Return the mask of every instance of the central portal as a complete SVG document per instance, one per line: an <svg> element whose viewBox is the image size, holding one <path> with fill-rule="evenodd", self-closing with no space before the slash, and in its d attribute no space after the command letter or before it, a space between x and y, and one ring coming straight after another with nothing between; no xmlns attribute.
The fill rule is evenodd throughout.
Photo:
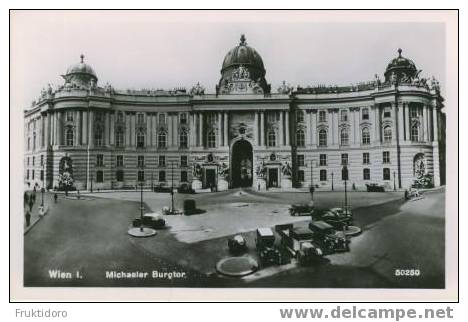
<svg viewBox="0 0 468 322"><path fill-rule="evenodd" d="M232 151L232 167L231 171L232 177L231 176L232 184L232 188L243 187L251 187L253 182L252 168L253 154L253 149L251 144L247 141L242 139L233 144Z"/></svg>

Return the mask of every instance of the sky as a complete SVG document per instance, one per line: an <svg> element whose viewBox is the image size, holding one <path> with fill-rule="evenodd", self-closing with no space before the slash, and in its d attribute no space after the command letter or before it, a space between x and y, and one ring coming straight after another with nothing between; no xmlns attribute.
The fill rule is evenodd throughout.
<svg viewBox="0 0 468 322"><path fill-rule="evenodd" d="M90 11L84 12L38 11L34 12L22 11L13 14L11 18L10 41L11 92L15 106L23 109L39 96L41 89L49 83L56 85L64 84L61 76L69 66L80 61L79 54L85 54L85 62L91 65L97 74L101 87L108 82L115 88L122 89L191 87L199 81L211 94L219 80L222 61L228 50L237 45L241 34L245 34L248 45L256 49L263 59L266 70L266 77L274 92L284 80L294 86L299 85L303 86L320 84L345 85L373 80L375 74L379 74L381 78L389 61L397 56L397 49L402 47L402 55L413 60L423 77L434 76L440 80L443 92L446 75L445 26L443 22L424 22L397 16L392 17L375 15L371 12L351 19L343 13L329 15L305 13L259 12L211 12L207 13L179 12L160 12Z"/></svg>

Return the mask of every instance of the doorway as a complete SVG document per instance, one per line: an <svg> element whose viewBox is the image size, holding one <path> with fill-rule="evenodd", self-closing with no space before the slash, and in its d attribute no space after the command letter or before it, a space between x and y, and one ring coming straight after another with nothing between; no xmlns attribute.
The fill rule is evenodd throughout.
<svg viewBox="0 0 468 322"><path fill-rule="evenodd" d="M216 181L216 170L214 169L206 169L205 172L205 188L210 188L212 189L216 187L217 186Z"/></svg>
<svg viewBox="0 0 468 322"><path fill-rule="evenodd" d="M276 168L269 168L268 171L268 187L278 187L278 169Z"/></svg>
<svg viewBox="0 0 468 322"><path fill-rule="evenodd" d="M232 151L232 162L231 171L232 175L231 179L233 188L240 187L251 187L253 182L252 164L253 156L253 152L252 145L246 140L242 139L233 144Z"/></svg>

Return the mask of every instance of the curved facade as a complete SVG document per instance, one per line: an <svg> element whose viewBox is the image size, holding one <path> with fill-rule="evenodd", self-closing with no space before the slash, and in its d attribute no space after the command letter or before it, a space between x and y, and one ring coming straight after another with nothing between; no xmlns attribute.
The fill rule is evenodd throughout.
<svg viewBox="0 0 468 322"><path fill-rule="evenodd" d="M206 94L204 87L197 83L189 92L184 89L164 90L118 90L109 85L99 87L96 72L82 60L67 70L64 84L55 90L49 86L25 113L25 183L58 187L69 179L77 189L103 189L134 188L139 181L148 186L170 186L173 179L176 186L185 183L197 189L217 186L219 191L235 187L276 188L307 187L313 185L327 189L344 186L343 165L348 168L348 183L359 189L367 183L379 183L391 188L408 188L416 178L429 174L436 186L444 183L445 155L445 117L437 80L421 78L415 64L400 53L388 65L382 81L377 75L374 80L352 86L334 87L303 87L291 88L284 83L273 93L267 81L263 61L256 50L247 45L243 36L239 45L228 52L223 62L220 81L214 94Z"/></svg>

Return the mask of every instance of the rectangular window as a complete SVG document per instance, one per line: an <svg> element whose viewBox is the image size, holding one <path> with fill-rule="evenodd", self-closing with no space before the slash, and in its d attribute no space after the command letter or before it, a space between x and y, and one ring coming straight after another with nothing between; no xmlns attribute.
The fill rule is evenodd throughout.
<svg viewBox="0 0 468 322"><path fill-rule="evenodd" d="M304 156L305 155L297 155L297 162L298 166L303 166L305 165Z"/></svg>
<svg viewBox="0 0 468 322"><path fill-rule="evenodd" d="M268 112L267 115L267 121L270 123L274 123L279 120L279 113L275 111L271 112Z"/></svg>
<svg viewBox="0 0 468 322"><path fill-rule="evenodd" d="M209 113L207 114L206 115L206 124L212 124L216 123L216 114L214 113Z"/></svg>
<svg viewBox="0 0 468 322"><path fill-rule="evenodd" d="M363 153L363 164L370 164L370 154L368 153Z"/></svg>
<svg viewBox="0 0 468 322"><path fill-rule="evenodd" d="M40 180L43 181L44 181L44 170L41 170L40 173Z"/></svg>
<svg viewBox="0 0 468 322"><path fill-rule="evenodd" d="M296 122L299 123L304 122L304 112L301 110L297 110L296 113Z"/></svg>
<svg viewBox="0 0 468 322"><path fill-rule="evenodd" d="M35 178L35 171L33 168L32 172L32 176L31 177L33 181Z"/></svg>
<svg viewBox="0 0 468 322"><path fill-rule="evenodd" d="M140 170L138 172L138 181L140 182L144 182L145 178L144 173L144 171Z"/></svg>
<svg viewBox="0 0 468 322"><path fill-rule="evenodd" d="M388 168L383 168L383 180L390 180L390 169Z"/></svg>
<svg viewBox="0 0 468 322"><path fill-rule="evenodd" d="M116 166L119 167L123 167L123 155L117 155L116 158Z"/></svg>
<svg viewBox="0 0 468 322"><path fill-rule="evenodd" d="M385 164L389 164L390 162L390 152L388 151L384 151L383 154L383 163Z"/></svg>
<svg viewBox="0 0 468 322"><path fill-rule="evenodd" d="M370 180L370 169L366 168L364 168L363 171L363 180Z"/></svg>
<svg viewBox="0 0 468 322"><path fill-rule="evenodd" d="M348 120L348 115L347 110L341 110L341 122L347 122Z"/></svg>
<svg viewBox="0 0 468 322"><path fill-rule="evenodd" d="M367 108L363 108L362 111L362 120L369 120L369 109Z"/></svg>
<svg viewBox="0 0 468 322"><path fill-rule="evenodd" d="M166 123L166 119L165 114L159 114L159 124L161 125Z"/></svg>
<svg viewBox="0 0 468 322"><path fill-rule="evenodd" d="M187 167L188 165L188 157L186 156L181 156L180 159L180 166L183 167Z"/></svg>
<svg viewBox="0 0 468 322"><path fill-rule="evenodd" d="M348 154L341 154L341 165L347 165L348 163Z"/></svg>
<svg viewBox="0 0 468 322"><path fill-rule="evenodd" d="M187 171L181 171L181 182L187 182L188 180Z"/></svg>
<svg viewBox="0 0 468 322"><path fill-rule="evenodd" d="M326 166L327 164L327 155L325 154L320 154L319 159L320 157L319 161L319 165L322 166Z"/></svg>
<svg viewBox="0 0 468 322"><path fill-rule="evenodd" d="M35 156L33 156L32 159L32 165L35 166Z"/></svg>
<svg viewBox="0 0 468 322"><path fill-rule="evenodd" d="M327 181L327 170L323 169L321 170L320 171L320 181Z"/></svg>
<svg viewBox="0 0 468 322"><path fill-rule="evenodd" d="M305 177L304 170L299 170L298 173L298 182L303 182L305 181Z"/></svg>
<svg viewBox="0 0 468 322"><path fill-rule="evenodd" d="M96 182L98 183L102 183L103 181L103 171L100 170L96 172Z"/></svg>
<svg viewBox="0 0 468 322"><path fill-rule="evenodd" d="M138 159L138 166L139 168L143 168L144 166L144 157L143 155L139 155L137 161Z"/></svg>
<svg viewBox="0 0 468 322"><path fill-rule="evenodd" d="M26 179L29 180L29 168L26 172Z"/></svg>
<svg viewBox="0 0 468 322"><path fill-rule="evenodd" d="M28 156L27 158L27 163L28 167L30 163L30 159Z"/></svg>
<svg viewBox="0 0 468 322"><path fill-rule="evenodd" d="M410 117L413 118L417 118L418 116L418 111L417 107L414 107L410 108Z"/></svg>
<svg viewBox="0 0 468 322"><path fill-rule="evenodd" d="M327 118L326 117L326 111L319 111L319 122L326 122Z"/></svg>
<svg viewBox="0 0 468 322"><path fill-rule="evenodd" d="M44 164L44 155L41 155L41 157L40 161L41 159L40 163L41 161L41 166L45 165Z"/></svg>
<svg viewBox="0 0 468 322"><path fill-rule="evenodd" d="M159 161L158 163L160 167L164 167L166 164L166 160L164 155L160 155L159 157Z"/></svg>
<svg viewBox="0 0 468 322"><path fill-rule="evenodd" d="M71 122L73 121L73 112L71 111L67 111L66 114L66 121Z"/></svg>
<svg viewBox="0 0 468 322"><path fill-rule="evenodd" d="M96 166L101 167L103 166L103 155L101 154L97 154L96 157Z"/></svg>
<svg viewBox="0 0 468 322"><path fill-rule="evenodd" d="M159 181L161 182L165 182L166 180L166 172L164 171L159 171Z"/></svg>
<svg viewBox="0 0 468 322"><path fill-rule="evenodd" d="M185 113L181 113L180 116L180 124L187 124L187 114Z"/></svg>
<svg viewBox="0 0 468 322"><path fill-rule="evenodd" d="M124 171L122 170L117 170L116 173L116 181L119 182L123 182L124 180Z"/></svg>
<svg viewBox="0 0 468 322"><path fill-rule="evenodd" d="M137 148L144 148L145 144L145 135L142 133L138 133L137 136Z"/></svg>
<svg viewBox="0 0 468 322"><path fill-rule="evenodd" d="M144 123L144 114L142 113L138 113L137 116L137 123L140 124Z"/></svg>
<svg viewBox="0 0 468 322"><path fill-rule="evenodd" d="M391 107L386 107L384 108L383 117L386 118L390 118L391 116Z"/></svg>

